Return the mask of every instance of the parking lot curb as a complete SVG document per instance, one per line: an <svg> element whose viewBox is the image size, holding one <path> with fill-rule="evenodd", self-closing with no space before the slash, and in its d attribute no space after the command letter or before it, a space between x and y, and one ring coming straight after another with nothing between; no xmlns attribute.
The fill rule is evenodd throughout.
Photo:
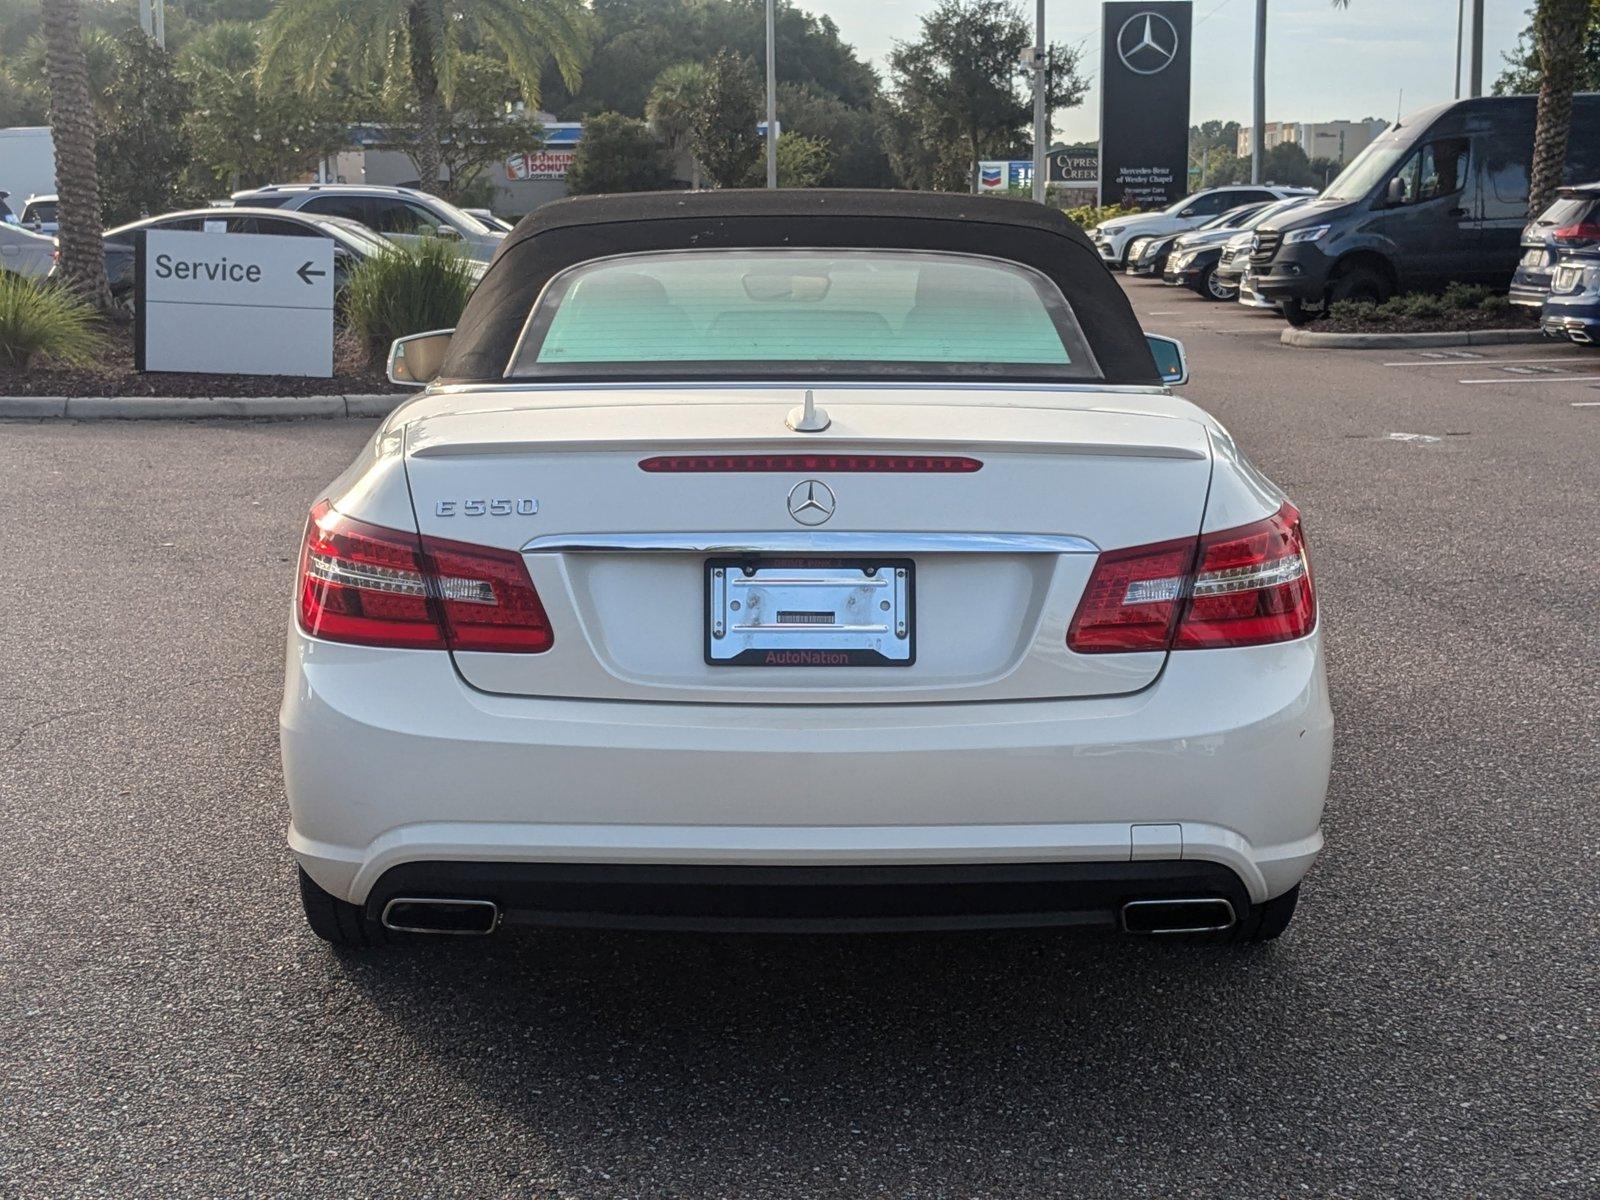
<svg viewBox="0 0 1600 1200"><path fill-rule="evenodd" d="M1285 345L1306 348L1343 349L1403 349L1411 347L1477 345L1532 344L1550 340L1537 330L1520 329L1474 330L1454 332L1390 333L1333 333L1286 327L1280 335L1280 342Z"/></svg>
<svg viewBox="0 0 1600 1200"><path fill-rule="evenodd" d="M385 416L409 396L405 394L334 395L316 396L234 397L170 397L148 396L110 397L0 396L0 419L139 420L232 418L236 419L281 419Z"/></svg>

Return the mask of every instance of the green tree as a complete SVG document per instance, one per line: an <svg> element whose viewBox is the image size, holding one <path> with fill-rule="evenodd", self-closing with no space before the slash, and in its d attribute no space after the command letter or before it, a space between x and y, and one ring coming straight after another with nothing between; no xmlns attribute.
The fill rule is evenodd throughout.
<svg viewBox="0 0 1600 1200"><path fill-rule="evenodd" d="M778 107L783 136L793 133L829 145L830 163L826 174L816 182L821 186L879 188L893 187L895 176L885 149L881 116L875 107L852 107L836 97L810 84L781 84L778 89Z"/></svg>
<svg viewBox="0 0 1600 1200"><path fill-rule="evenodd" d="M1502 56L1506 65L1493 84L1493 92L1497 95L1515 95L1536 94L1540 90L1542 67L1534 27L1535 10L1528 10L1529 24L1519 37L1516 47ZM1600 0L1591 6L1589 18L1583 37L1582 64L1576 86L1577 91L1600 91Z"/></svg>
<svg viewBox="0 0 1600 1200"><path fill-rule="evenodd" d="M970 189L978 190L978 161L992 153L1008 153L1023 140L1024 127L1031 127L1032 111L1019 58L1032 43L1032 30L1011 0L943 0L922 19L921 37L914 42L898 42L888 58L899 111L890 136L900 143L901 159L909 158L916 139L960 140ZM1048 105L1051 110L1080 103L1087 86L1078 74L1076 52L1059 46L1051 48ZM946 166L936 159L918 164L916 174L943 174Z"/></svg>
<svg viewBox="0 0 1600 1200"><path fill-rule="evenodd" d="M98 119L103 122L110 116L107 95L120 70L118 38L102 29L91 26L83 29L82 40L91 98ZM4 66L4 72L14 85L33 97L42 112L47 100L47 46L43 34L35 34L27 39L18 55Z"/></svg>
<svg viewBox="0 0 1600 1200"><path fill-rule="evenodd" d="M784 131L780 134L776 151L777 155L778 187L806 188L819 186L828 175L832 166L832 155L827 142ZM765 185L765 164L763 155L744 182L744 186L761 187Z"/></svg>
<svg viewBox="0 0 1600 1200"><path fill-rule="evenodd" d="M448 193L457 200L477 187L487 169L520 152L536 149L542 144L542 132L523 109L513 107L519 91L515 78L504 64L485 54L461 54L454 63L454 86L441 117L440 159L449 180ZM423 132L416 103L408 96L401 94L382 106L376 117L389 136L376 145L408 154L423 179Z"/></svg>
<svg viewBox="0 0 1600 1200"><path fill-rule="evenodd" d="M109 116L97 141L98 174L102 183L103 217L110 225L175 208L183 201L195 198L184 187L185 176L193 161L193 151L185 122L194 102L190 85L175 72L171 56L136 28L118 38L119 75L105 95Z"/></svg>
<svg viewBox="0 0 1600 1200"><path fill-rule="evenodd" d="M688 61L703 62L722 49L758 63L765 52L764 0L593 0L598 33L581 92L566 92L553 80L548 90L546 107L570 120L592 112L613 110L641 117L662 64ZM805 13L786 0L779 0L776 13L776 61L779 83L809 86L836 97L852 108L870 108L879 91L876 74L841 37L833 20Z"/></svg>
<svg viewBox="0 0 1600 1200"><path fill-rule="evenodd" d="M735 187L746 181L763 153L763 142L756 128L762 118L762 93L749 64L729 51L719 51L706 65L704 84L691 124L691 149L694 157L716 187Z"/></svg>
<svg viewBox="0 0 1600 1200"><path fill-rule="evenodd" d="M608 193L661 190L672 186L673 177L665 146L643 121L617 113L600 113L584 120L582 136L565 179L572 194Z"/></svg>
<svg viewBox="0 0 1600 1200"><path fill-rule="evenodd" d="M645 104L645 114L647 121L673 157L692 152L694 115L698 110L706 82L705 68L699 63L678 63L663 70L656 78ZM697 161L693 165L694 186L699 187L699 166Z"/></svg>
<svg viewBox="0 0 1600 1200"><path fill-rule="evenodd" d="M66 284L89 303L102 310L110 309L112 302L104 266L100 189L96 150L96 123L77 0L43 0L42 13L50 97L50 123L55 151L58 206L59 271Z"/></svg>
<svg viewBox="0 0 1600 1200"><path fill-rule="evenodd" d="M257 86L258 45L256 25L241 21L222 21L198 31L187 41L178 57L178 71L191 87L195 101L184 123L194 151L194 188L202 190L218 187L228 190L289 178L311 170L319 161L348 144L351 103L343 89L331 86L308 97L278 86Z"/></svg>
<svg viewBox="0 0 1600 1200"><path fill-rule="evenodd" d="M452 95L462 50L469 46L491 47L503 54L528 105L538 105L544 65L551 60L569 88L577 88L591 36L590 13L579 0L281 0L267 20L263 37L262 76L268 80L286 75L310 92L326 86L337 69L347 69L354 81L380 80L391 94L407 93L416 110L416 160L423 188L435 188L444 158L443 141L446 109Z"/></svg>
<svg viewBox="0 0 1600 1200"><path fill-rule="evenodd" d="M1571 125L1574 92L1584 72L1585 35L1594 13L1590 0L1540 0L1535 10L1534 29L1541 71L1530 179L1529 216L1534 218L1549 205L1561 183L1565 168Z"/></svg>
<svg viewBox="0 0 1600 1200"><path fill-rule="evenodd" d="M1313 174L1308 156L1299 144L1291 142L1281 142L1266 151L1263 157L1263 182L1286 186L1308 186L1318 179Z"/></svg>

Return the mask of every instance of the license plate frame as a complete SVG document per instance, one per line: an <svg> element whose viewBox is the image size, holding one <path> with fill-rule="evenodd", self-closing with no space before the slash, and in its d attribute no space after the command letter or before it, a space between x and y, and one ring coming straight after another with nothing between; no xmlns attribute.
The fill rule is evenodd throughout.
<svg viewBox="0 0 1600 1200"><path fill-rule="evenodd" d="M747 555L707 558L703 566L705 593L703 631L705 663L717 667L791 667L814 668L909 667L916 662L915 565L911 558L886 556Z"/></svg>

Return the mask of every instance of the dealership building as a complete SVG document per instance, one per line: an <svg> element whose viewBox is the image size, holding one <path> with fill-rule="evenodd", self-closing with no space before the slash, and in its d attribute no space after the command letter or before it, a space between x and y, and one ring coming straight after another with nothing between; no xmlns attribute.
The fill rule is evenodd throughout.
<svg viewBox="0 0 1600 1200"><path fill-rule="evenodd" d="M1329 159L1342 164L1349 161L1387 128L1388 123L1380 119L1367 119L1361 121L1297 122L1267 122L1264 126L1263 148L1267 150L1284 143L1299 145L1308 158ZM1245 124L1238 131L1236 154L1242 158L1251 156L1253 146L1253 129Z"/></svg>

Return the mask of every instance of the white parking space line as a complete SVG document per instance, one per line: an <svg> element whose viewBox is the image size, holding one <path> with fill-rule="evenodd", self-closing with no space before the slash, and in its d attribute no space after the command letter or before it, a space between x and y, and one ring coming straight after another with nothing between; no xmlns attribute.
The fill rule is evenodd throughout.
<svg viewBox="0 0 1600 1200"><path fill-rule="evenodd" d="M1572 402L1570 406L1575 407L1600 407L1600 401L1589 401L1585 402Z"/></svg>
<svg viewBox="0 0 1600 1200"><path fill-rule="evenodd" d="M1151 310L1144 315L1151 316L1160 316L1177 315L1180 310Z"/></svg>
<svg viewBox="0 0 1600 1200"><path fill-rule="evenodd" d="M1600 379L1600 374L1587 374L1583 375L1544 375L1531 377L1467 379L1458 380L1459 384L1471 385L1494 384L1553 384L1595 381Z"/></svg>
<svg viewBox="0 0 1600 1200"><path fill-rule="evenodd" d="M1459 367L1465 361L1470 361L1470 365L1488 367L1496 367L1504 365L1539 364L1579 362L1594 363L1594 357L1590 355L1561 358L1497 359L1486 356L1474 356L1473 360L1453 359L1443 359L1423 361L1388 362L1381 364L1386 367Z"/></svg>

